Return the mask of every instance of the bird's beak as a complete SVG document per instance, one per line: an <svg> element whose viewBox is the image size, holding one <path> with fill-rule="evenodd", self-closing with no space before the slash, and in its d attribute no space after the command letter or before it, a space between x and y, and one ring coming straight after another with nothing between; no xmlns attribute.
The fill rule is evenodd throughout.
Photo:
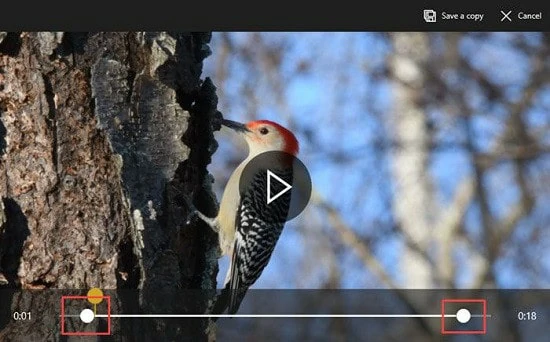
<svg viewBox="0 0 550 342"><path fill-rule="evenodd" d="M239 133L246 133L250 132L246 125L241 123L229 120L223 119L222 121L222 125L227 127Z"/></svg>

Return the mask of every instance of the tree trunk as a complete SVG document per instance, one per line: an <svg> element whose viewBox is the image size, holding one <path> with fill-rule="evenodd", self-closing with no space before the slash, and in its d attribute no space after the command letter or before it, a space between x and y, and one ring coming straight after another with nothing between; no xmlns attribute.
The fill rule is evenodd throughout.
<svg viewBox="0 0 550 342"><path fill-rule="evenodd" d="M0 306L0 341L61 341L60 314L61 295L85 295L88 289L98 287L111 297L111 313L203 313L211 291L187 293L182 289L215 289L217 268L217 235L201 222L185 223L188 210L182 195L194 198L197 208L208 215L215 216L217 205L206 168L217 146L213 136L213 120L217 114L215 88L209 80L201 81L202 61L209 53L210 34L156 33L45 33L0 33L0 194L4 211L0 212L0 274L6 278ZM110 340L206 340L207 320L112 319ZM103 331L105 320L96 320L88 325L75 320L66 323L65 331ZM32 320L23 322L5 318L14 311L32 313ZM76 301L66 302L65 311L76 313L84 307Z"/></svg>

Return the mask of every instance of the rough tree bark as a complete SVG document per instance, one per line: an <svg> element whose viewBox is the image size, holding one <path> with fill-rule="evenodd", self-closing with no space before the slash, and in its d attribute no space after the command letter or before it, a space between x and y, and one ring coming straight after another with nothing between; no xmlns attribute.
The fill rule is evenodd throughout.
<svg viewBox="0 0 550 342"><path fill-rule="evenodd" d="M0 197L0 274L5 278L0 308L0 341L60 341L60 294L81 294L93 287L104 289L112 298L112 312L149 313L204 313L210 291L182 292L186 289L215 289L217 242L215 233L199 221L185 226L187 208L181 195L192 196L198 209L214 217L218 204L210 188L212 179L205 169L217 147L214 136L217 100L212 82L200 79L203 59L208 56L210 35L195 33L0 33ZM111 340L206 340L207 320L113 320ZM32 311L33 321L19 322L6 319L6 311ZM82 329L76 324L65 329Z"/></svg>

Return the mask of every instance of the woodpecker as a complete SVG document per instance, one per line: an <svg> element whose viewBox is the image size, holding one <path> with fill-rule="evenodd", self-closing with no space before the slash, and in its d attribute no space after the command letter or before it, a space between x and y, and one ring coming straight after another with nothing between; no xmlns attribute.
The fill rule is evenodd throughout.
<svg viewBox="0 0 550 342"><path fill-rule="evenodd" d="M212 314L220 314L227 308L229 314L234 314L238 309L248 288L257 280L268 263L283 228L290 207L290 192L286 192L277 200L267 204L266 200L267 184L266 168L260 165L244 187L239 185L243 171L252 159L265 152L279 151L282 157L271 159L268 166L270 170L277 170L280 177L290 184L292 183L292 157L298 154L299 144L294 134L284 127L274 122L266 120L251 121L245 124L223 119L222 124L244 138L248 146L248 156L231 174L223 193L218 214L215 218L209 218L191 206L194 215L198 216L218 233L221 256L226 255L230 257L230 265L225 280L225 286L215 303Z"/></svg>

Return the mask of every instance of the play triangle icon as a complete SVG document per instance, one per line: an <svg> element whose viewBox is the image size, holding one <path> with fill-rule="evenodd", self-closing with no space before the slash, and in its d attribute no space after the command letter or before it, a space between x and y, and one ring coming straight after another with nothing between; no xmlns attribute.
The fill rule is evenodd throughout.
<svg viewBox="0 0 550 342"><path fill-rule="evenodd" d="M292 185L291 185L282 179L274 173L268 169L267 172L267 204L269 204L281 196L292 188ZM273 178L277 181L285 186L282 190L273 196L271 196L271 179Z"/></svg>

